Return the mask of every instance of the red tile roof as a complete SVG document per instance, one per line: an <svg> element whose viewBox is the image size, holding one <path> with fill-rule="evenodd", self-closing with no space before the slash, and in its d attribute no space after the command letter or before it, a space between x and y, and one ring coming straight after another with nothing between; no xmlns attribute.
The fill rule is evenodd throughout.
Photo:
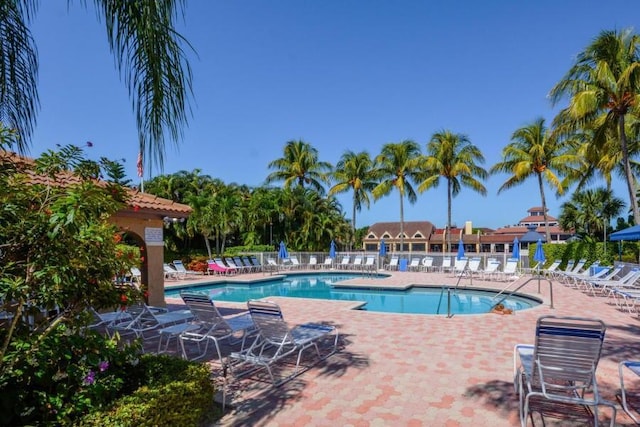
<svg viewBox="0 0 640 427"><path fill-rule="evenodd" d="M128 207L121 212L138 216L150 215L163 217L168 216L179 218L187 218L192 211L190 206L174 202L151 194L139 192L137 189L128 189L129 200L128 201ZM32 184L57 185L71 185L80 183L80 178L68 171L64 171L56 174L55 179L45 175L38 175L29 169L25 170ZM0 157L5 159L9 158L18 165L31 165L34 163L33 159L8 152L0 151ZM104 181L99 181L99 183L104 183Z"/></svg>

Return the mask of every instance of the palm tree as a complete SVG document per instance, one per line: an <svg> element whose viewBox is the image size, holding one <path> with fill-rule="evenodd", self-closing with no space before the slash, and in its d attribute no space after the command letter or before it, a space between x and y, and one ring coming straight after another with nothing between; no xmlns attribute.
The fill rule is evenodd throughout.
<svg viewBox="0 0 640 427"><path fill-rule="evenodd" d="M352 190L353 194L352 198L353 202L352 209L352 227L353 231L352 236L354 236L357 228L356 223L356 213L361 210L363 203L368 209L370 205L369 193L374 189L377 184L374 174L373 163L368 152L364 151L357 154L349 150L342 155L333 172L332 176L336 183L329 191L328 195L332 195Z"/></svg>
<svg viewBox="0 0 640 427"><path fill-rule="evenodd" d="M150 160L147 166L152 168L155 159L161 167L163 163L165 139L167 135L176 141L181 136L182 128L186 125L189 99L192 87L190 66L185 56L184 46L190 46L176 30L174 21L181 15L184 1L137 0L95 0L95 8L98 19L106 24L108 42L115 57L118 70L124 78L131 95L138 129L139 147L141 153L147 153ZM36 13L38 0L3 0L0 9L0 64L0 117L6 126L16 129L18 136L16 148L21 153L27 149L36 121L36 114L39 104L37 85L38 66L37 49L28 26ZM87 2L77 2L86 6Z"/></svg>
<svg viewBox="0 0 640 427"><path fill-rule="evenodd" d="M302 140L293 140L287 142L284 148L284 156L269 163L268 168L277 170L268 175L266 182L267 184L279 181L284 181L284 188L291 188L296 182L299 187L304 188L306 184L320 193L324 195L324 188L322 183L329 183L327 173L332 167L330 163L326 162L322 162L318 160L318 150Z"/></svg>
<svg viewBox="0 0 640 427"><path fill-rule="evenodd" d="M586 237L595 238L602 233L605 242L609 219L614 217L620 215L625 205L622 200L614 196L611 192L604 188L597 188L574 193L569 201L562 204L559 220L561 226L566 229L574 228L577 234Z"/></svg>
<svg viewBox="0 0 640 427"><path fill-rule="evenodd" d="M463 134L455 134L448 130L444 130L433 135L426 148L426 154L423 166L424 172L424 178L418 187L419 193L438 186L441 178L446 179L447 185L448 218L447 223L448 251L451 247L451 239L450 232L452 224L452 198L460 192L463 186L471 189L483 195L487 193L486 189L479 179L485 180L489 173L477 164L483 164L485 160L482 151L472 144L467 136Z"/></svg>
<svg viewBox="0 0 640 427"><path fill-rule="evenodd" d="M512 174L502 185L498 190L498 195L504 190L512 188L522 183L531 176L536 177L540 194L544 218L547 241L551 241L544 188L545 180L560 196L565 190L565 185L561 180L561 176L566 174L577 164L578 160L572 141L563 141L547 129L541 117L532 123L515 131L512 136L511 141L502 151L502 161L494 165L490 170L491 174L502 173Z"/></svg>
<svg viewBox="0 0 640 427"><path fill-rule="evenodd" d="M571 123L574 128L590 127L594 129L594 144L601 146L606 144L608 134L612 131L617 134L629 199L635 223L640 225L640 211L638 206L633 174L630 163L630 153L625 122L627 116L637 117L640 110L640 37L629 30L621 31L604 31L582 52L578 55L575 63L564 77L551 91L550 96L554 104L566 96L569 97L569 106L558 115L557 121Z"/></svg>
<svg viewBox="0 0 640 427"><path fill-rule="evenodd" d="M381 181L372 191L375 201L384 196L388 195L394 188L398 190L400 201L400 244L401 250L404 250L404 198L407 197L410 203L415 203L417 197L412 184L416 183L419 178L419 169L421 161L420 147L417 143L411 140L406 140L400 143L388 143L383 146L380 154L376 157L375 161L376 165L375 174Z"/></svg>

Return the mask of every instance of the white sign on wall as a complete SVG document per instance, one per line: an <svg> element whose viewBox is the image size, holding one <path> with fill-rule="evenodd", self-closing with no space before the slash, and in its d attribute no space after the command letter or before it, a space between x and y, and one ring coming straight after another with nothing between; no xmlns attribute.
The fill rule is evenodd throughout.
<svg viewBox="0 0 640 427"><path fill-rule="evenodd" d="M145 227L145 243L149 246L164 246L163 237L163 228L159 227L160 228L152 227Z"/></svg>

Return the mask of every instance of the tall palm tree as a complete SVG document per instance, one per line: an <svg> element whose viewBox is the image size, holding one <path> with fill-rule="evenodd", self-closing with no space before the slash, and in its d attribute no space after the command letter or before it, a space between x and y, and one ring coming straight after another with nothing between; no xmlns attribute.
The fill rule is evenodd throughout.
<svg viewBox="0 0 640 427"><path fill-rule="evenodd" d="M424 172L424 178L418 187L419 193L438 186L441 178L447 180L447 223L448 251L451 247L451 239L450 232L452 224L452 198L461 192L463 185L485 196L487 192L481 181L487 178L488 172L478 164L484 163L485 159L480 149L471 143L467 135L461 134L455 134L448 130L444 130L433 135L426 148L426 154L423 166Z"/></svg>
<svg viewBox="0 0 640 427"><path fill-rule="evenodd" d="M356 213L361 210L363 203L368 209L370 205L369 193L374 189L377 184L374 173L374 164L368 152L364 151L358 153L348 150L342 155L333 172L332 176L336 183L329 191L329 195L345 192L351 190L353 194L352 199L352 227L353 231L352 236L354 236L357 228L356 223Z"/></svg>
<svg viewBox="0 0 640 427"><path fill-rule="evenodd" d="M562 140L546 128L543 118L539 118L532 123L515 131L511 138L511 143L502 149L502 160L491 167L490 174L505 173L512 175L498 188L498 194L505 190L521 184L530 177L536 177L543 211L547 241L551 241L548 220L546 199L544 189L544 182L551 186L559 196L565 192L565 185L560 178L570 172L572 167L576 166L578 159L575 153L575 148L570 141Z"/></svg>
<svg viewBox="0 0 640 427"><path fill-rule="evenodd" d="M398 191L400 199L400 234L401 238L400 243L401 250L404 250L404 198L407 197L410 203L416 203L417 196L413 186L420 177L419 172L421 161L421 154L419 145L415 142L411 140L406 140L399 143L388 143L383 146L381 152L375 159L376 166L375 170L375 174L381 181L372 191L375 201L391 193L394 188Z"/></svg>
<svg viewBox="0 0 640 427"><path fill-rule="evenodd" d="M309 144L301 140L293 140L286 143L284 149L284 156L269 163L268 167L275 170L266 179L267 184L279 181L284 181L284 188L291 188L296 182L299 187L304 188L306 184L320 193L324 195L324 188L322 184L329 182L327 174L332 168L331 163L319 161L318 156L318 150Z"/></svg>
<svg viewBox="0 0 640 427"><path fill-rule="evenodd" d="M148 154L149 162L146 166L152 168L154 160L162 167L166 136L178 141L187 122L188 106L192 88L190 67L185 55L184 46L190 47L185 39L175 30L175 19L181 15L185 2L180 0L94 0L96 16L106 24L108 42L117 66L127 85L131 96L138 129L138 141L140 152ZM27 149L36 121L36 114L39 104L37 85L38 66L37 49L29 28L30 23L37 11L38 0L3 0L0 5L0 61L0 117L6 126L16 129L19 136L16 149L22 153ZM82 1L78 4L85 5L89 2Z"/></svg>
<svg viewBox="0 0 640 427"><path fill-rule="evenodd" d="M620 31L604 31L578 55L574 64L560 82L555 85L550 94L551 100L555 104L565 97L569 97L569 106L562 110L557 120L572 123L575 128L591 126L594 130L594 144L601 145L606 144L608 132L614 131L618 138L631 209L636 224L640 224L640 211L638 206L633 174L630 163L630 154L625 121L628 116L638 117L640 110L640 37L629 30Z"/></svg>

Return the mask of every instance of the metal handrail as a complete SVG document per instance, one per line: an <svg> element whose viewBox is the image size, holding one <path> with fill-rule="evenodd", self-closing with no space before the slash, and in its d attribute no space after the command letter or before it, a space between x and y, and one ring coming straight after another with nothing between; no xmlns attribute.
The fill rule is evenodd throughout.
<svg viewBox="0 0 640 427"><path fill-rule="evenodd" d="M534 280L538 280L538 294L540 291L540 281L542 278L540 274L530 278L508 294L498 301L494 306L494 307L501 303L514 294L530 282ZM550 308L552 309L554 308L553 299L553 287L552 283L553 282L546 278L545 279L549 284L550 292ZM500 293L495 296L494 295L494 299L508 289L511 284L504 289Z"/></svg>
<svg viewBox="0 0 640 427"><path fill-rule="evenodd" d="M436 312L436 314L439 314L443 295L445 290L447 291L447 318L450 318L454 316L451 313L451 288L447 286L443 286L442 288L440 297L438 305Z"/></svg>

